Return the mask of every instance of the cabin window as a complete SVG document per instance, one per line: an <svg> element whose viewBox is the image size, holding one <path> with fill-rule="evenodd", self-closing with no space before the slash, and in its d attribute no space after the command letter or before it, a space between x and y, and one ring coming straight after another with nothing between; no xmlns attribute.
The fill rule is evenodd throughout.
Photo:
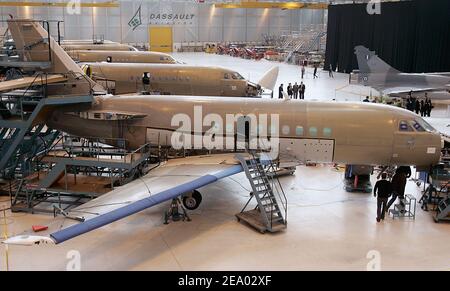
<svg viewBox="0 0 450 291"><path fill-rule="evenodd" d="M303 136L304 132L304 130L302 126L297 126L296 129L296 135L299 136Z"/></svg>
<svg viewBox="0 0 450 291"><path fill-rule="evenodd" d="M290 127L286 125L282 127L282 131L283 135L289 135L290 133Z"/></svg>
<svg viewBox="0 0 450 291"><path fill-rule="evenodd" d="M326 127L324 128L323 129L323 136L327 137L331 137L332 132L331 128Z"/></svg>
<svg viewBox="0 0 450 291"><path fill-rule="evenodd" d="M318 127L310 127L309 130L309 135L314 137L317 136L318 131L317 128Z"/></svg>
<svg viewBox="0 0 450 291"><path fill-rule="evenodd" d="M407 121L400 121L399 126L399 131L406 132L410 132L414 131L412 127L409 125Z"/></svg>

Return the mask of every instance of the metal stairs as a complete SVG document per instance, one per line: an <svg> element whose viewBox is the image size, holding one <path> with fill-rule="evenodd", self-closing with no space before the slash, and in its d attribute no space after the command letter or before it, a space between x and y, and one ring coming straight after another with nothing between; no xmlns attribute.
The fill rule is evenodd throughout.
<svg viewBox="0 0 450 291"><path fill-rule="evenodd" d="M53 96L47 99L47 86L37 85L37 83L42 84L46 84L45 80L48 75L40 74L35 77L31 85L26 90L15 90L0 94L0 176L7 179L21 178L29 174L31 160L38 153L43 151L50 146L55 140L59 133L47 127L41 122L47 118L48 109L60 105L73 105L90 104L93 99L93 95L77 96Z"/></svg>
<svg viewBox="0 0 450 291"><path fill-rule="evenodd" d="M393 219L398 218L410 218L415 219L416 209L416 199L413 195L409 194L406 194L404 199L400 199L400 203L394 205L394 209L389 210L389 213L393 215L392 216Z"/></svg>
<svg viewBox="0 0 450 291"><path fill-rule="evenodd" d="M437 212L434 218L436 222L445 221L450 221L450 196L445 199L442 199L439 203L437 208Z"/></svg>
<svg viewBox="0 0 450 291"><path fill-rule="evenodd" d="M241 164L251 185L253 191L251 197L246 204L240 213L236 214L238 221L244 221L262 233L269 232L277 232L287 228L287 199L279 181L274 175L268 175L268 171L275 171L274 163L270 160L266 160L262 161L260 157L252 151L249 156L238 155L237 157ZM257 207L249 211L245 211L250 202L254 197L257 202Z"/></svg>

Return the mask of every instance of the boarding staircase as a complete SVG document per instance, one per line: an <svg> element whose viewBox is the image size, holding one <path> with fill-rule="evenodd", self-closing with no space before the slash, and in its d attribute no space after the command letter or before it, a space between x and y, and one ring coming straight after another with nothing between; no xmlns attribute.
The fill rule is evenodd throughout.
<svg viewBox="0 0 450 291"><path fill-rule="evenodd" d="M394 209L389 210L389 212L392 216L393 219L398 218L410 218L415 219L416 209L416 199L413 195L409 194L406 194L404 198L405 199L400 199L400 203L394 205Z"/></svg>
<svg viewBox="0 0 450 291"><path fill-rule="evenodd" d="M273 161L269 159L262 160L260 156L253 151L249 151L249 156L238 155L237 157L241 164L244 170L252 188L252 195L240 213L239 212L236 216L239 221L244 221L262 233L269 232L277 232L287 228L287 199L280 183L276 175L268 174L275 172L275 165ZM255 209L245 211L254 197L258 203Z"/></svg>
<svg viewBox="0 0 450 291"><path fill-rule="evenodd" d="M436 222L445 221L450 221L450 196L445 199L442 199L439 203L437 208L437 212L434 219L435 219Z"/></svg>

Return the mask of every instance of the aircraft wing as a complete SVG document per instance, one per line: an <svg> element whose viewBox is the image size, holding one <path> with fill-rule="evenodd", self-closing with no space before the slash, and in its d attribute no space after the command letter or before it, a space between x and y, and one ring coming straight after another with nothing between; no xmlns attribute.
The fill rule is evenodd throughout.
<svg viewBox="0 0 450 291"><path fill-rule="evenodd" d="M18 89L28 88L31 85L38 85L56 83L63 82L67 80L66 76L60 75L49 75L46 77L34 77L36 76L28 77L23 77L23 78L0 82L0 92L13 90Z"/></svg>
<svg viewBox="0 0 450 291"><path fill-rule="evenodd" d="M233 153L207 156L197 156L170 160L166 163L152 170L148 174L114 190L71 210L62 221L55 222L57 230L51 229L47 232L47 236L40 236L24 234L7 239L2 243L21 245L58 244L75 237L131 215L194 190L215 182L220 179L242 172L242 167Z"/></svg>
<svg viewBox="0 0 450 291"><path fill-rule="evenodd" d="M389 95L405 95L411 92L415 93L436 92L442 92L446 91L450 89L450 87L435 88L429 87L431 88L424 88L426 87L421 88L415 87L392 87L381 90L384 94Z"/></svg>

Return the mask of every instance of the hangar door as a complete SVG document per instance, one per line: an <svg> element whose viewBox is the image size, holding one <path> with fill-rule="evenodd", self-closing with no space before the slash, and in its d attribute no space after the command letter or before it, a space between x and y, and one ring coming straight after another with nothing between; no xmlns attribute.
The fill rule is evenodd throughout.
<svg viewBox="0 0 450 291"><path fill-rule="evenodd" d="M169 53L167 52L172 52L173 48L173 36L172 27L160 26L157 26L153 27L149 27L149 33L150 51L162 52Z"/></svg>

